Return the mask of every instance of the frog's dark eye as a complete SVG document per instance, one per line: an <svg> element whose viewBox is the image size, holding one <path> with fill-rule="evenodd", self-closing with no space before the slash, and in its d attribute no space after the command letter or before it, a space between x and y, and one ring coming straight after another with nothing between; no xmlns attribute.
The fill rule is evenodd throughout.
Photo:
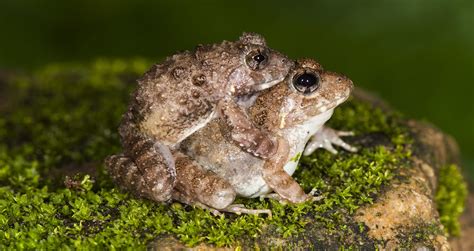
<svg viewBox="0 0 474 251"><path fill-rule="evenodd" d="M265 59L266 61L266 56L262 54L258 54L253 57L253 58L256 62L260 63L264 61Z"/></svg>
<svg viewBox="0 0 474 251"><path fill-rule="evenodd" d="M320 78L316 73L312 73L307 72L300 74L296 75L293 79L293 85L297 91L301 92L305 94L309 94L313 92L319 88L320 82Z"/></svg>
<svg viewBox="0 0 474 251"><path fill-rule="evenodd" d="M248 54L246 58L246 62L249 67L254 70L259 70L263 69L268 61L268 57L266 53L266 52L258 50L256 51L254 51Z"/></svg>

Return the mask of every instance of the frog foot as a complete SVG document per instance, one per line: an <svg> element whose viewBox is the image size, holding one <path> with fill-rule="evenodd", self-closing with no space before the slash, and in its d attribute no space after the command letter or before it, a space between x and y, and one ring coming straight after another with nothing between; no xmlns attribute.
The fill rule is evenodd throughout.
<svg viewBox="0 0 474 251"><path fill-rule="evenodd" d="M260 197L261 199L265 199L265 198L277 200L280 204L286 205L287 204L291 204L291 202L283 197L277 193L268 193L270 194L261 195ZM315 196L313 195L317 192L316 191L314 188L310 193L307 194L307 198L306 201L311 201L313 202L322 200L325 197L323 196Z"/></svg>
<svg viewBox="0 0 474 251"><path fill-rule="evenodd" d="M272 217L272 213L270 209L252 209L244 208L246 207L242 204L232 204L223 209L220 209L220 211L223 211L238 214L236 215L245 214L250 214L254 215L263 214L267 214L270 220Z"/></svg>
<svg viewBox="0 0 474 251"><path fill-rule="evenodd" d="M303 155L307 156L313 153L317 148L323 148L336 155L339 152L332 146L334 145L339 146L346 150L350 152L356 152L358 149L344 142L340 137L348 136L352 136L355 134L350 131L338 131L327 127L323 127L313 135L306 146Z"/></svg>
<svg viewBox="0 0 474 251"><path fill-rule="evenodd" d="M218 210L208 206L202 203L198 202L195 202L191 204L194 205L192 206L198 207L204 210L209 211L212 215L217 216L219 216L223 214Z"/></svg>

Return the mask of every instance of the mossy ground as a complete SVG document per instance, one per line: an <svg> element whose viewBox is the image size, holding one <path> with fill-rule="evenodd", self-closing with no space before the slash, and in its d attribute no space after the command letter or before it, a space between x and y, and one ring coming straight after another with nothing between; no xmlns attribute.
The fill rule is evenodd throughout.
<svg viewBox="0 0 474 251"><path fill-rule="evenodd" d="M359 237L365 232L365 225L349 221L349 216L361 205L372 202L384 185L395 176L399 167L404 165L410 155L410 141L398 115L385 113L369 104L356 101L351 101L337 109L329 124L335 129L355 131L354 143L363 146L357 154L342 152L336 156L320 149L308 157L303 157L294 178L308 191L315 187L326 198L318 202L295 205L282 205L275 201L254 199L238 199L251 208L272 208L273 219L262 216L226 214L217 218L206 211L177 203L165 205L135 198L117 190L105 172L102 163L104 157L121 149L116 129L120 118L126 107L130 93L135 86L134 80L152 64L146 60L124 60L99 60L87 65L54 65L46 67L29 76L17 77L10 82L7 108L0 118L0 248L22 249L46 249L72 247L83 249L107 247L113 249L124 247L144 248L148 242L161 235L172 235L189 245L205 242L220 246L259 240L263 234L292 239L296 242L312 231L319 231L320 239L314 241L326 242L326 236L336 236L345 246L368 241ZM387 143L380 145L375 145L365 141L366 135L375 135Z"/></svg>
<svg viewBox="0 0 474 251"><path fill-rule="evenodd" d="M467 186L459 169L456 165L448 165L441 168L439 176L439 183L435 199L440 216L440 220L448 234L459 237L461 228L459 221L459 217L464 211L466 199L468 194Z"/></svg>

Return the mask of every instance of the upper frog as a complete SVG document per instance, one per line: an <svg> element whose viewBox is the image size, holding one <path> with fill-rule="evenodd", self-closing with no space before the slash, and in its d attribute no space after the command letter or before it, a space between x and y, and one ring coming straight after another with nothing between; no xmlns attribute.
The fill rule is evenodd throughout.
<svg viewBox="0 0 474 251"><path fill-rule="evenodd" d="M173 147L195 131L202 127L216 115L220 112L217 108L227 109L227 107L217 107L220 101L237 102L248 95L270 87L284 79L293 63L285 56L267 47L265 40L262 36L252 33L245 33L236 41L225 41L221 43L208 45L200 45L193 51L186 51L173 55L160 64L154 65L138 82L138 88L134 94L129 111L122 124L122 134L126 132L130 119L143 132L169 146ZM227 102L223 102L223 106L227 105Z"/></svg>
<svg viewBox="0 0 474 251"><path fill-rule="evenodd" d="M114 180L123 187L139 195L159 202L170 200L176 181L176 168L177 158L182 155L178 148L180 142L204 126L214 118L220 117L228 125L232 140L236 146L261 158L272 156L279 148L274 136L254 126L247 114L247 108L257 93L270 87L283 80L294 63L285 56L267 47L264 38L256 34L244 33L239 40L231 42L227 41L217 44L199 46L193 51L186 51L173 55L160 64L155 65L138 80L137 90L133 93L129 107L120 124L119 131L123 148L123 153L110 156L105 161L108 170Z"/></svg>

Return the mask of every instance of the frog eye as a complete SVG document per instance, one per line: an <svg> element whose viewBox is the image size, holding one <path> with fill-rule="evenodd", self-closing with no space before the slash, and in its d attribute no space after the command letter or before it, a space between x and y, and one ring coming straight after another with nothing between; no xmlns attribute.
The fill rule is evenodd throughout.
<svg viewBox="0 0 474 251"><path fill-rule="evenodd" d="M317 90L320 85L319 82L320 82L320 78L316 73L312 73L307 72L300 74L296 75L293 79L293 85L297 91L301 92L305 94L309 94Z"/></svg>
<svg viewBox="0 0 474 251"><path fill-rule="evenodd" d="M266 53L262 51L258 50L257 50L249 53L246 58L246 62L249 67L254 70L259 70L263 69L268 61L268 57Z"/></svg>

